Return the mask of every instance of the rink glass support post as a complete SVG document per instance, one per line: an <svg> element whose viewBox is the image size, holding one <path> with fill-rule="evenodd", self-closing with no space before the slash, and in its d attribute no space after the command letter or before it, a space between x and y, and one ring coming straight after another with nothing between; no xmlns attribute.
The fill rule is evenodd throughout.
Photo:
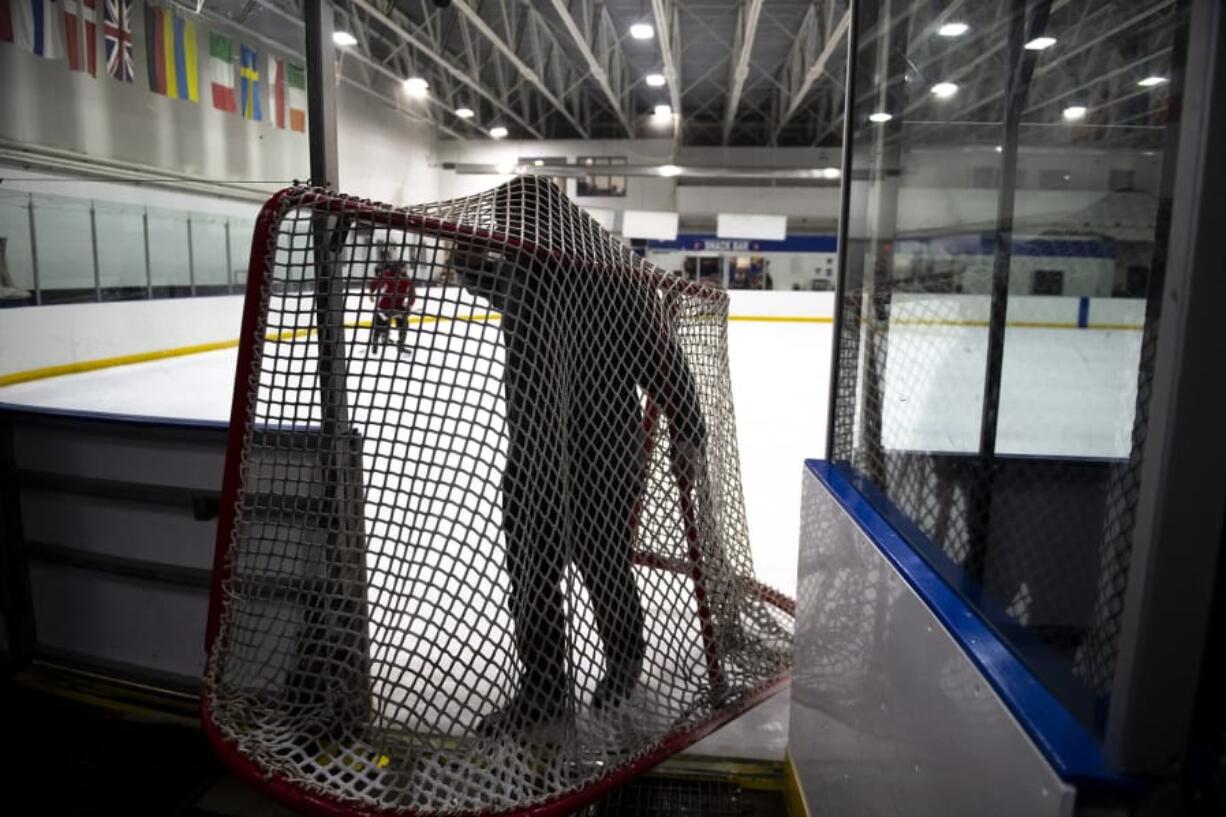
<svg viewBox="0 0 1226 817"><path fill-rule="evenodd" d="M42 295L38 257L36 221L33 194L30 194L28 204L28 216L31 256L32 275L35 305L42 305Z"/></svg>
<svg viewBox="0 0 1226 817"><path fill-rule="evenodd" d="M863 466L869 477L882 486L887 485L887 467L883 438L885 377L891 328L890 320L895 272L895 252L904 132L904 117L895 117L872 130L875 141L871 177L878 185L879 192L873 216L876 226L873 238L872 264L863 268L862 334L865 388L858 409L864 434ZM877 92L877 110L904 110L908 97L908 89L904 81L908 68L902 46L878 49L874 70L889 79ZM911 20L904 18L896 22L887 18L879 21L888 42L905 44L909 41Z"/></svg>
<svg viewBox="0 0 1226 817"><path fill-rule="evenodd" d="M91 201L90 206L90 232L95 300L97 302L102 302L102 297L96 221L96 209L95 202Z"/></svg>
<svg viewBox="0 0 1226 817"><path fill-rule="evenodd" d="M304 4L308 102L308 127L311 179L313 185L339 190L338 176L337 135L335 98L336 78L335 48L332 40L334 19L333 4L328 0Z"/></svg>
<svg viewBox="0 0 1226 817"><path fill-rule="evenodd" d="M836 266L833 301L834 305L828 402L825 456L832 461L835 455L835 431L839 390L837 381L840 363L842 327L842 300L846 295L846 282L848 258L848 243L852 170L852 140L854 136L853 117L845 114L843 124L843 134L840 185L840 209L836 245ZM856 26L859 2L852 2L849 7L849 23L846 46L847 50L845 82L845 111L855 111L856 56L860 45Z"/></svg>
<svg viewBox="0 0 1226 817"><path fill-rule="evenodd" d="M146 293L147 299L153 299L153 290L152 271L150 251L149 222L148 209L145 208L142 215L145 269L146 279Z"/></svg>
<svg viewBox="0 0 1226 817"><path fill-rule="evenodd" d="M1226 246L1220 236L1226 214L1226 157L1221 149L1226 131L1226 7L1218 0L1190 0L1183 76L1171 76L1172 107L1180 112L1170 210L1169 248L1162 292L1162 316L1154 353L1152 386L1119 642L1119 651L1105 731L1106 753L1126 772L1167 776L1201 765L1193 761L1211 745L1220 750L1221 714L1226 698L1221 656L1222 622L1213 630L1213 607L1226 599L1226 574L1221 563L1226 507L1226 430L1218 397L1226 339L1221 327L1220 306L1226 302Z"/></svg>
<svg viewBox="0 0 1226 817"><path fill-rule="evenodd" d="M227 290L230 294L234 294L235 277L232 256L231 233L231 224L229 220L224 221L225 249Z"/></svg>
<svg viewBox="0 0 1226 817"><path fill-rule="evenodd" d="M1007 45L1006 105L1001 140L1001 181L998 191L995 236L995 251L989 305L988 331L978 455L978 472L971 488L968 551L964 561L965 571L978 582L982 582L986 565L995 472L996 449L1013 245L1013 234L1021 118L1039 52L1024 49L1024 43L1045 33L1051 1L1043 0L1035 4L1033 13L1027 21L1028 0L1013 0L1010 14Z"/></svg>
<svg viewBox="0 0 1226 817"><path fill-rule="evenodd" d="M343 658L329 665L333 683L343 692L333 698L349 701L350 715L339 711L332 714L343 722L355 716L364 722L370 715L368 616L366 593L363 478L361 466L361 440L352 425L348 402L345 325L349 272L345 250L352 220L344 214L316 212L312 222L319 382L321 409L322 466L326 475L325 493L336 515L327 546L328 579L336 584L328 612L335 619L325 633L329 639L340 639ZM338 166L335 91L337 83L335 53L332 37L334 10L329 0L304 4L308 99L308 131L312 185L338 189Z"/></svg>
<svg viewBox="0 0 1226 817"><path fill-rule="evenodd" d="M193 232L191 216L188 216L186 220L186 226L189 285L189 294L194 297L196 294L196 285L194 261Z"/></svg>

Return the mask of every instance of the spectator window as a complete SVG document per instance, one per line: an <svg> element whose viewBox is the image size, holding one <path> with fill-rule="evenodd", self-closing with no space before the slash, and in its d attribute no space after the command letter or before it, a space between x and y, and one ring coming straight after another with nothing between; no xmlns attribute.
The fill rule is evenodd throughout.
<svg viewBox="0 0 1226 817"><path fill-rule="evenodd" d="M1119 169L1112 168L1109 173L1109 188L1111 192L1131 191L1136 189L1135 178L1135 170L1129 168Z"/></svg>
<svg viewBox="0 0 1226 817"><path fill-rule="evenodd" d="M578 157L577 164L585 167L592 168L593 174L576 180L576 195L580 197L624 197L626 193L626 177L622 175L611 175L608 171L613 168L627 165L627 157Z"/></svg>
<svg viewBox="0 0 1226 817"><path fill-rule="evenodd" d="M1072 179L1071 174L1067 171L1059 169L1051 169L1047 170L1041 170L1039 174L1039 189L1066 189L1070 187Z"/></svg>
<svg viewBox="0 0 1226 817"><path fill-rule="evenodd" d="M1060 270L1054 270L1036 269L1034 273L1032 288L1032 295L1062 295L1064 290L1064 272Z"/></svg>

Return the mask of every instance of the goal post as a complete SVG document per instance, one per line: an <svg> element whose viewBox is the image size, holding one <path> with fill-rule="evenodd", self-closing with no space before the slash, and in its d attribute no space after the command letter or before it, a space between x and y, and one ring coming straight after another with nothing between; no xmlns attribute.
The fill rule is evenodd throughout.
<svg viewBox="0 0 1226 817"><path fill-rule="evenodd" d="M793 602L754 577L746 527L726 350L727 293L664 273L607 233L546 178L521 177L480 195L397 209L319 189L291 188L274 195L257 218L243 316L209 615L202 713L207 735L232 769L296 806L331 814L562 814L680 750L777 691L789 679Z"/></svg>

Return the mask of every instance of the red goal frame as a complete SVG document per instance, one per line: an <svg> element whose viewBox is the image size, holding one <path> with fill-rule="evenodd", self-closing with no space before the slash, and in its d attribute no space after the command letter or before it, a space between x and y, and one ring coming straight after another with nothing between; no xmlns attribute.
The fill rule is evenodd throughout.
<svg viewBox="0 0 1226 817"><path fill-rule="evenodd" d="M504 234L390 208L323 189L298 187L281 189L264 204L256 220L248 269L220 503L205 642L207 661L215 650L224 602L223 587L228 577L229 554L233 545L243 446L251 417L253 378L247 376L252 370L256 346L264 340L260 331L266 285L272 270L278 223L287 212L305 206L321 214L358 217L377 228L410 231L448 240L468 238L546 258L563 257L558 252ZM591 785L521 809L461 812L470 815L516 815L544 817L567 814L590 803L722 727L789 685L791 675L784 674L755 688L687 730L668 734L629 762L609 769ZM431 814L415 810L372 809L304 789L289 777L265 768L243 755L224 735L214 719L206 687L201 694L202 731L227 767L240 778L292 807L313 814L341 817ZM656 554L635 552L634 564L691 576L701 619L708 671L716 682L721 660L710 631L701 560L695 547L698 534L689 489L681 478L679 485L687 540L691 544L688 560L666 559ZM666 274L644 262L642 267L626 266L616 272L645 280L657 289L726 304L726 291ZM795 613L795 600L755 580L744 583L744 590L792 617ZM658 413L650 405L643 424L655 423Z"/></svg>

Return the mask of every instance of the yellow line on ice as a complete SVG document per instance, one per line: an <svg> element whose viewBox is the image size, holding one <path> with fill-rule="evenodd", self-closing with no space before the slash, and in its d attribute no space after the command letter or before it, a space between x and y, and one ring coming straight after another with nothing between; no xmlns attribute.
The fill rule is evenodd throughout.
<svg viewBox="0 0 1226 817"><path fill-rule="evenodd" d="M225 340L37 368L0 375L0 387L55 377L234 348L239 344L238 339ZM734 322L832 324L833 318L828 316L731 315L727 320ZM410 325L418 325L454 321L486 322L500 320L502 316L496 312L475 312L467 315L445 316L424 315L410 316ZM988 322L981 320L927 319L902 319L893 320L893 325L972 327L986 329ZM266 333L266 341L280 342L312 336L315 332L314 327L295 329L283 329ZM1079 329L1075 323L1026 321L1014 321L1006 323L1009 328L1053 329ZM1090 323L1084 328L1105 331L1140 331L1144 325L1123 323ZM371 321L346 323L346 328L371 328Z"/></svg>

